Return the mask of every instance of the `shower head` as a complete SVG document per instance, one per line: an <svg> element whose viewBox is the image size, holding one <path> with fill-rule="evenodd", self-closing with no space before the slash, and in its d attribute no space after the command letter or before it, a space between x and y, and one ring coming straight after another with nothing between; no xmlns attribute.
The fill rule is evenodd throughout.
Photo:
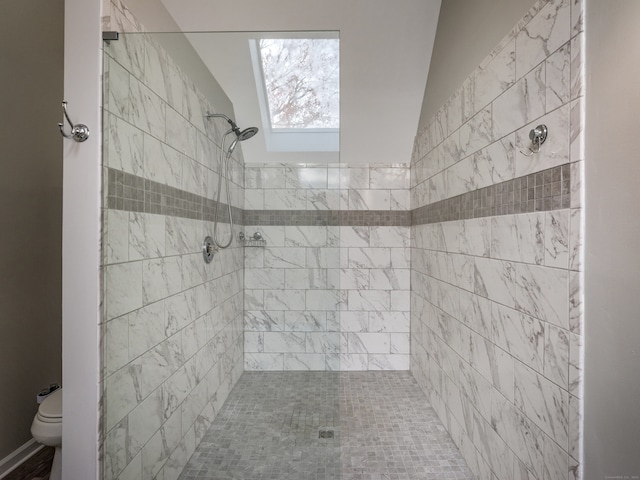
<svg viewBox="0 0 640 480"><path fill-rule="evenodd" d="M239 141L243 141L251 138L257 134L259 130L257 127L249 127L241 131L236 131L234 128L234 134L235 132Z"/></svg>
<svg viewBox="0 0 640 480"><path fill-rule="evenodd" d="M246 129L241 131L233 120L227 116L223 114L208 113L204 116L207 118L224 118L231 125L231 129L236 135L238 141L243 141L248 139L252 137L258 133L258 127L250 127Z"/></svg>

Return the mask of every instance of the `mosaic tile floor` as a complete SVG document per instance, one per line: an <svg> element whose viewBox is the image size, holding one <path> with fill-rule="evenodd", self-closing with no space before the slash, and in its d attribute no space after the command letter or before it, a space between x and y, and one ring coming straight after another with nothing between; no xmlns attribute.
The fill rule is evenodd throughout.
<svg viewBox="0 0 640 480"><path fill-rule="evenodd" d="M421 390L409 372L245 372L181 475L180 480L462 480L473 480L473 476Z"/></svg>

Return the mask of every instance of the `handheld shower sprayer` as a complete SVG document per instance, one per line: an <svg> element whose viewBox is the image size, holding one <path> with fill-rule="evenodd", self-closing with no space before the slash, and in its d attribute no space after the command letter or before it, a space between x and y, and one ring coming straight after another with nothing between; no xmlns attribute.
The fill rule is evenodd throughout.
<svg viewBox="0 0 640 480"><path fill-rule="evenodd" d="M246 140L256 135L259 131L257 127L250 127L241 131L235 122L226 115L217 113L207 113L204 118L223 118L229 123L231 127L223 136L219 157L218 187L216 207L214 222L213 241L217 247L222 249L227 248L231 245L233 238L233 222L230 197L229 172L229 160L238 142ZM226 193L227 201L228 215L230 226L230 237L226 244L219 243L216 236L218 223L218 211L220 203L220 199L223 174L225 177ZM236 137L225 151L225 147L226 137L233 132Z"/></svg>

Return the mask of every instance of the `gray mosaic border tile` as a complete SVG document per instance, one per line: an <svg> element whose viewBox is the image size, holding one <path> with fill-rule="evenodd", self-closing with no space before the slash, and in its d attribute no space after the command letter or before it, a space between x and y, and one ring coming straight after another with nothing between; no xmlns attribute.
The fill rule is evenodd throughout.
<svg viewBox="0 0 640 480"><path fill-rule="evenodd" d="M571 169L569 163L483 188L434 203L412 210L412 225L418 225L493 216L534 212L570 208L570 201Z"/></svg>
<svg viewBox="0 0 640 480"><path fill-rule="evenodd" d="M208 198L191 193L118 170L107 168L107 208L111 209L181 217L209 221L213 221L215 217L216 201ZM228 223L227 204L221 202L219 210L219 223ZM235 224L242 224L243 210L232 206L232 216Z"/></svg>
<svg viewBox="0 0 640 480"><path fill-rule="evenodd" d="M244 210L244 224L260 226L316 226L411 226L411 211L354 211L338 210L326 211L304 210Z"/></svg>

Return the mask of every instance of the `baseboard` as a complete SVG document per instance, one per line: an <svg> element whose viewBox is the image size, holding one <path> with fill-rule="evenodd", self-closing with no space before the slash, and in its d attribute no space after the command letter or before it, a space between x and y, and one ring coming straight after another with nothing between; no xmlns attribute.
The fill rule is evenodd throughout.
<svg viewBox="0 0 640 480"><path fill-rule="evenodd" d="M38 443L33 439L32 439L1 460L0 461L0 480L2 479L40 450L45 446Z"/></svg>

